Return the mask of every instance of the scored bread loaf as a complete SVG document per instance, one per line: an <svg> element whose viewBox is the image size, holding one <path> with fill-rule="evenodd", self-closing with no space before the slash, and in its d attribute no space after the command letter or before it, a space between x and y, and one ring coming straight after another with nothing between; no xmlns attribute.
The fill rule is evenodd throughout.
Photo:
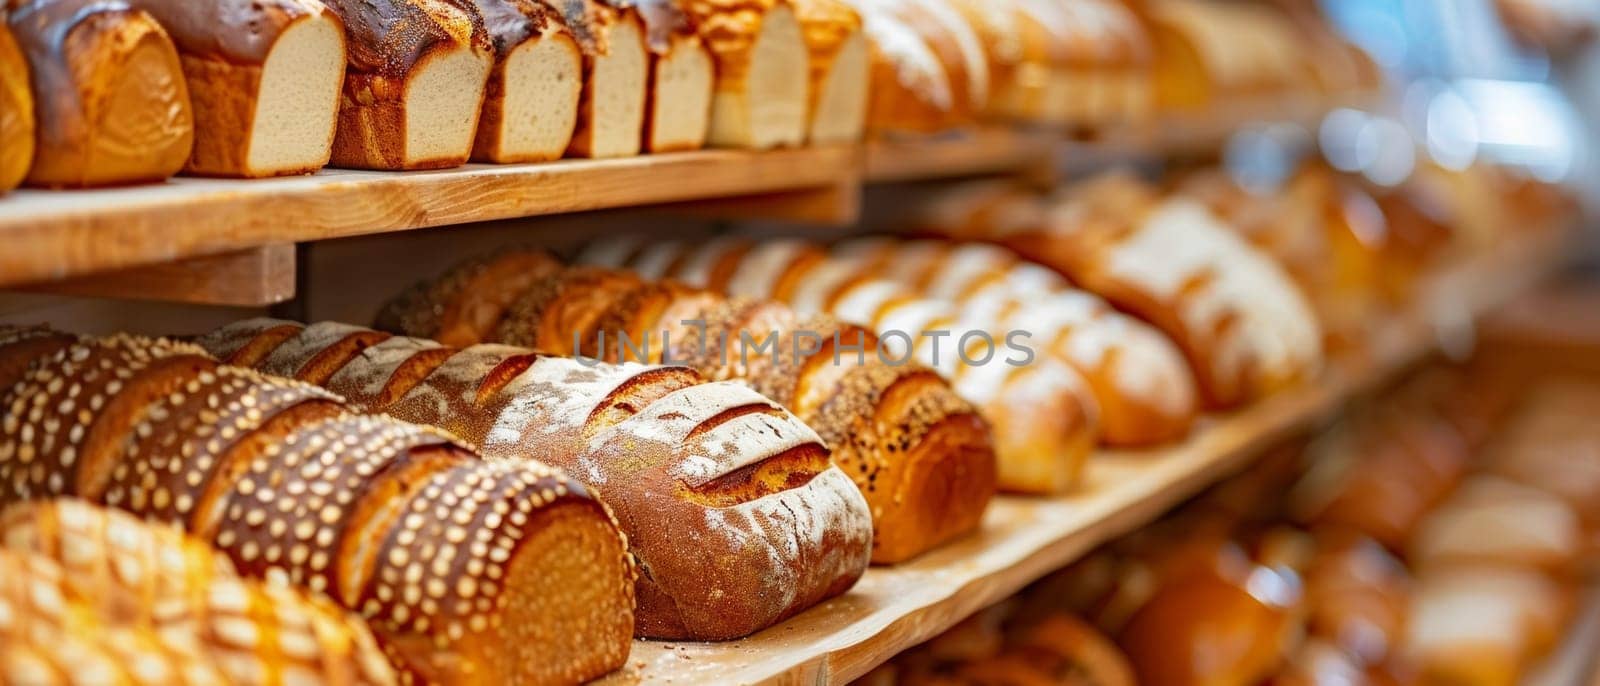
<svg viewBox="0 0 1600 686"><path fill-rule="evenodd" d="M638 584L637 634L644 637L722 640L745 636L850 588L867 566L872 534L867 506L847 477L828 464L828 452L814 432L781 408L736 383L708 383L688 368L588 363L497 344L446 349L396 336L365 347L375 332L329 323L306 325L254 319L203 336L199 342L226 360L239 363L247 356L295 370L302 379L329 372L327 385L348 391L363 409L442 427L482 446L485 456L516 463L531 458L551 463L606 492L643 572Z"/></svg>
<svg viewBox="0 0 1600 686"><path fill-rule="evenodd" d="M966 323L997 332L1025 331L1044 352L1076 368L1088 383L1101 410L1102 440L1110 446L1150 446L1185 436L1198 410L1193 378L1179 349L1158 330L1115 311L1097 297L1071 288L1060 276L1043 267L1020 260L1014 253L993 245L932 240L905 241L888 238L864 238L839 243L830 250L829 260L853 265L857 274L883 274L923 296L957 304Z"/></svg>
<svg viewBox="0 0 1600 686"><path fill-rule="evenodd" d="M364 623L326 600L279 584L240 578L226 557L174 529L143 523L133 516L70 499L16 505L0 513L0 603L10 611L0 614L0 682L16 684L115 683L142 684L267 683L393 684L396 676Z"/></svg>
<svg viewBox="0 0 1600 686"><path fill-rule="evenodd" d="M246 574L288 579L329 596L369 621L385 651L407 679L430 683L569 682L595 677L622 665L631 642L634 567L614 518L586 487L535 461L485 462L445 433L381 417L350 416L335 395L308 385L219 364L194 345L120 336L79 340L38 360L3 401L10 411L0 436L0 502L68 495L117 507L157 522L178 525L223 550Z"/></svg>
<svg viewBox="0 0 1600 686"><path fill-rule="evenodd" d="M808 51L810 76L807 141L816 144L850 143L860 140L865 127L871 74L871 49L863 29L860 15L842 0L792 0Z"/></svg>
<svg viewBox="0 0 1600 686"><path fill-rule="evenodd" d="M813 427L833 449L832 460L854 479L873 513L873 563L900 562L976 528L994 487L994 456L988 432L978 414L930 370L915 363L893 366L876 356L877 339L869 332L823 318L801 321L785 306L768 301L736 301L667 282L649 282L627 273L589 268L558 271L536 282L480 283L479 288L516 291L520 296L485 340L616 361L684 363L711 379L742 379ZM407 315L406 309L429 311L434 306L404 296L386 308L385 321L418 322L427 318ZM461 272L482 272L498 259L521 261L513 252L508 257L474 260L445 273L434 282L459 281Z"/></svg>
<svg viewBox="0 0 1600 686"><path fill-rule="evenodd" d="M687 15L675 0L639 0L636 6L643 21L650 55L650 68L643 150L654 153L700 149L705 145L709 132L712 101L715 85L715 65L703 41L697 34Z"/></svg>
<svg viewBox="0 0 1600 686"><path fill-rule="evenodd" d="M311 173L325 166L330 159L346 62L343 25L319 0L214 0L206 3L187 0L130 0L133 5L150 13L171 34L180 56L194 110L195 146L183 170L205 176L258 177Z"/></svg>
<svg viewBox="0 0 1600 686"><path fill-rule="evenodd" d="M127 2L116 0L16 0L11 3L10 26L28 61L35 102L37 145L27 184L48 187L88 187L164 180L179 171L188 159L194 142L194 117L180 59L168 34L152 16Z"/></svg>
<svg viewBox="0 0 1600 686"><path fill-rule="evenodd" d="M7 9L0 5L0 194L16 188L27 175L33 160L35 145L35 121L34 98L30 83L28 64L9 27Z"/></svg>
<svg viewBox="0 0 1600 686"><path fill-rule="evenodd" d="M494 62L489 36L478 14L446 0L325 0L325 4L342 20L346 30L348 61L331 161L337 167L384 170L438 169L462 165L471 156L485 97L485 89Z"/></svg>
<svg viewBox="0 0 1600 686"><path fill-rule="evenodd" d="M495 61L489 75L472 154L473 160L496 163L542 162L560 158L570 143L576 125L582 82L582 58L576 43L552 8L536 0L453 0L462 8L476 14L487 33Z"/></svg>
<svg viewBox="0 0 1600 686"><path fill-rule="evenodd" d="M760 149L800 145L805 140L810 102L809 55L800 24L790 0L680 0L680 5L687 12L716 62L716 86L712 104L709 141L714 146Z"/></svg>
<svg viewBox="0 0 1600 686"><path fill-rule="evenodd" d="M987 332L962 327L958 310L948 303L915 297L899 284L858 274L849 264L829 263L823 250L796 240L756 243L735 239L717 240L696 249L681 243L655 241L645 245L637 238L621 237L591 244L578 259L585 263L630 268L649 278L673 278L695 286L740 297L789 303L802 318L828 313L846 322L861 321L885 340L875 355L890 365L903 365L914 359L946 376L960 395L979 407L993 430L998 461L998 485L1003 491L1056 492L1073 487L1098 436L1098 406L1078 372L1049 358L1000 349L1001 342Z"/></svg>
<svg viewBox="0 0 1600 686"><path fill-rule="evenodd" d="M614 0L545 0L557 8L568 28L572 31L584 58L582 87L577 126L567 152L571 156L591 158L611 158L637 155L641 149L650 81L650 55L640 14L631 3Z"/></svg>

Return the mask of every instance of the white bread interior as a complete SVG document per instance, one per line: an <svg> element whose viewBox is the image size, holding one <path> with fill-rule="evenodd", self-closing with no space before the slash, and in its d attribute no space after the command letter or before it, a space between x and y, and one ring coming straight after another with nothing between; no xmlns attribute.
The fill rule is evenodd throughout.
<svg viewBox="0 0 1600 686"><path fill-rule="evenodd" d="M405 161L408 166L427 165L442 161L460 162L470 157L492 60L487 54L464 45L448 50L441 50L418 63L407 80L405 98Z"/></svg>
<svg viewBox="0 0 1600 686"><path fill-rule="evenodd" d="M570 143L576 125L582 84L582 57L574 41L566 33L556 33L524 42L508 55L498 77L503 79L499 101L486 103L485 108L500 108L499 117L484 116L483 126L498 126L495 149L478 151L488 162L506 163L549 161L560 158Z"/></svg>
<svg viewBox="0 0 1600 686"><path fill-rule="evenodd" d="M816 95L816 106L811 118L809 138L813 143L826 144L855 142L861 138L865 123L871 63L869 43L864 33L858 31L849 36L841 45L828 72L820 93Z"/></svg>
<svg viewBox="0 0 1600 686"><path fill-rule="evenodd" d="M638 18L629 16L611 27L608 40L609 50L591 62L583 109L585 141L574 141L573 154L595 158L623 157L637 155L641 149L648 82L649 57Z"/></svg>
<svg viewBox="0 0 1600 686"><path fill-rule="evenodd" d="M340 92L345 70L345 45L341 26L329 13L317 13L295 22L280 35L263 65L248 146L246 165L251 175L268 176L286 172L320 169L329 161L337 123Z"/></svg>
<svg viewBox="0 0 1600 686"><path fill-rule="evenodd" d="M769 10L763 18L760 31L750 52L750 63L743 82L722 82L714 99L710 142L716 146L766 149L781 146L798 146L806 136L809 78L809 54L801 33L801 27L791 8L779 4Z"/></svg>
<svg viewBox="0 0 1600 686"><path fill-rule="evenodd" d="M646 146L650 152L693 150L703 148L709 132L710 111L715 82L715 68L709 53L698 40L676 41L665 54L654 57L649 136Z"/></svg>

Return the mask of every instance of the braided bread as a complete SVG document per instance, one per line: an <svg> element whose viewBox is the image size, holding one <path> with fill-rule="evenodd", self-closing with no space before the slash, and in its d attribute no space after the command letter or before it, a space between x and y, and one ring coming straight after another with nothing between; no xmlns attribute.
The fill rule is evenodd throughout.
<svg viewBox="0 0 1600 686"><path fill-rule="evenodd" d="M143 524L131 516L68 499L14 506L0 514L0 605L9 611L0 614L0 683L37 685L61 683L196 684L391 684L396 677L365 625L330 602L277 584L241 579L225 557L175 530Z"/></svg>
<svg viewBox="0 0 1600 686"><path fill-rule="evenodd" d="M902 364L914 358L949 378L957 392L980 408L994 430L1000 489L1025 492L1058 492L1074 485L1098 435L1098 406L1078 372L1045 356L1017 366L995 344L982 349L987 332L963 325L959 310L944 301L917 298L901 285L860 273L849 264L829 261L822 249L796 240L759 243L736 239L719 239L695 249L680 243L658 242L642 245L637 240L624 238L594 243L578 259L586 263L629 267L649 278L675 278L692 285L735 296L787 302L801 317L827 313L846 321L866 322L884 337L882 359Z"/></svg>
<svg viewBox="0 0 1600 686"><path fill-rule="evenodd" d="M536 683L579 681L613 670L625 660L631 633L633 567L615 520L587 488L538 463L488 464L447 434L382 417L350 416L337 397L318 388L219 364L196 345L123 336L78 340L35 362L2 402L8 410L0 435L0 503L66 494L108 504L154 521L178 525L225 552L246 575L285 578L330 597L369 620L385 650L407 680L434 683L525 680ZM500 648L512 642L545 655L536 661ZM318 371L328 358L312 354L317 364L289 366ZM0 345L0 359L14 347Z"/></svg>
<svg viewBox="0 0 1600 686"><path fill-rule="evenodd" d="M250 356L260 365L275 363L306 378L338 366L327 378L328 385L348 389L361 408L444 428L481 446L485 456L514 464L532 458L556 465L606 492L644 574L637 583L639 636L720 640L747 635L849 588L866 568L871 540L867 506L841 473L828 465L828 452L816 435L787 412L736 384L708 383L691 369L579 362L503 345L476 345L461 350L401 337L388 338L356 353L349 341L385 335L329 322L304 326L270 319L235 323L200 339L200 343L232 362ZM454 487L418 497L445 498L442 513L472 514L455 507ZM444 483L483 489L471 473ZM544 486L535 492L560 495L572 486ZM261 346L247 339L252 332L276 342ZM422 321L396 309L401 321ZM684 534L694 536L695 545L683 546ZM454 302L432 301L449 311ZM389 552L371 559L392 561ZM416 620L404 614L393 621Z"/></svg>
<svg viewBox="0 0 1600 686"><path fill-rule="evenodd" d="M869 332L822 317L803 322L787 307L771 301L731 300L672 283L646 281L628 273L594 268L574 268L555 273L525 289L493 335L493 340L545 350L574 352L615 362L631 356L652 364L668 360L687 365L710 379L741 379L815 428L833 449L833 461L852 477L870 505L874 521L873 562L900 562L976 528L994 487L994 459L988 431L981 418L932 371L915 363L894 366L877 356L878 339ZM448 282L459 278L451 271L437 281ZM474 260L456 270L478 269Z"/></svg>

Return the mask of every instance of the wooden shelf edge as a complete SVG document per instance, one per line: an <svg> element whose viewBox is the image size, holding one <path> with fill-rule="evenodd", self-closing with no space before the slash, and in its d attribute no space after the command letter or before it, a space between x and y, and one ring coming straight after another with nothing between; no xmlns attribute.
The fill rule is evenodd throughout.
<svg viewBox="0 0 1600 686"><path fill-rule="evenodd" d="M768 194L835 187L842 178L853 183L859 178L859 147L831 146L765 151L709 150L604 160L570 160L528 165L473 165L451 170L405 173L326 170L312 176L254 180L180 178L158 185L84 191L20 191L0 200L0 242L12 249L0 253L0 288L260 247L458 224L605 209Z"/></svg>
<svg viewBox="0 0 1600 686"><path fill-rule="evenodd" d="M72 296L161 301L180 303L245 307L260 307L282 303L294 297L297 283L296 251L294 244L277 244L233 252L90 275L18 289L23 292Z"/></svg>
<svg viewBox="0 0 1600 686"><path fill-rule="evenodd" d="M1016 593L1021 588L1098 546L1145 525L1185 499L1242 468L1274 442L1329 416L1355 395L1377 387L1437 349L1433 319L1437 317L1425 310L1389 328L1397 334L1377 343L1369 364L1335 366L1322 381L1291 390L1234 415L1208 419L1189 441L1171 448L1141 453L1100 454L1091 460L1083 493L1047 498L1001 496L992 504L980 532L905 564L869 570L853 591L743 640L717 644L636 641L628 667L605 683L757 683L800 684L845 683L864 674L901 651L933 637L974 612ZM1441 290L1453 284L1494 284L1469 291L1474 316L1484 314L1556 268L1565 236L1540 236L1447 271L1436 280Z"/></svg>

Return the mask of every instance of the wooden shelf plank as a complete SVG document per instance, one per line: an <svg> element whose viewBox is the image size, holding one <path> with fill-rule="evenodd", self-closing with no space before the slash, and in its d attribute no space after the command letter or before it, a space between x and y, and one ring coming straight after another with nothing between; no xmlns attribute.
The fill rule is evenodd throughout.
<svg viewBox="0 0 1600 686"><path fill-rule="evenodd" d="M868 182L881 183L939 179L998 174L1013 174L1044 183L1050 182L1060 137L1057 133L1043 130L1025 130L1008 127L984 127L929 136L899 136L869 141L865 153L865 177Z"/></svg>
<svg viewBox="0 0 1600 686"><path fill-rule="evenodd" d="M862 675L904 649L931 638L977 610L1014 594L1022 587L1108 541L1139 528L1207 486L1247 465L1260 451L1338 410L1352 395L1377 386L1435 349L1431 296L1425 296L1422 311L1387 328L1366 365L1334 365L1321 379L1230 416L1209 418L1188 442L1163 450L1097 454L1088 465L1086 486L1080 493L1048 498L1001 496L990 506L980 532L903 565L870 569L853 591L753 636L726 643L636 641L628 668L606 680L611 683L765 683L798 684L843 683ZM1526 241L1445 273L1430 292L1450 291L1472 298L1472 313L1480 314L1507 300L1555 268L1565 236L1553 234L1549 239Z"/></svg>
<svg viewBox="0 0 1600 686"><path fill-rule="evenodd" d="M0 258L0 287L271 245L493 220L611 208L774 193L835 186L840 179L858 179L858 149L853 145L760 152L712 150L605 160L569 160L533 165L469 165L460 169L405 173L327 170L311 176L247 181L181 178L157 185L89 191L21 191L0 200Z"/></svg>
<svg viewBox="0 0 1600 686"><path fill-rule="evenodd" d="M296 291L296 257L294 244L278 244L234 252L72 278L23 288L23 292L92 297L149 300L196 304L255 307L273 305L293 298Z"/></svg>

